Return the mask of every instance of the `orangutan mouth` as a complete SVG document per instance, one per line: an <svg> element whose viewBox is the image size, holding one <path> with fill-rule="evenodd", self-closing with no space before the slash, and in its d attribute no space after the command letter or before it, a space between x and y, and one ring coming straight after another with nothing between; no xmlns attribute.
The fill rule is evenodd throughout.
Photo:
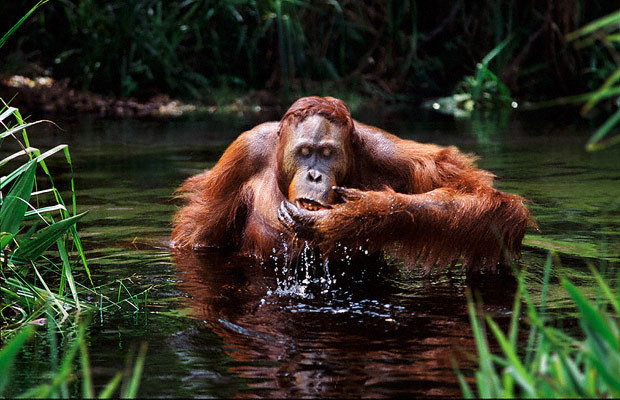
<svg viewBox="0 0 620 400"><path fill-rule="evenodd" d="M296 203L297 207L302 208L309 211L318 211L323 209L327 209L331 208L331 206L322 204L314 200L305 198L301 198L296 200Z"/></svg>

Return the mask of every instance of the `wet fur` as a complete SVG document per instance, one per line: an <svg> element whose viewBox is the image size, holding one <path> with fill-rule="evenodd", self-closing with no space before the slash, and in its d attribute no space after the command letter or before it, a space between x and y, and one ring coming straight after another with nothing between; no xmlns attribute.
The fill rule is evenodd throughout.
<svg viewBox="0 0 620 400"><path fill-rule="evenodd" d="M262 124L242 134L229 146L213 169L190 178L177 190L177 195L185 200L185 205L175 216L172 240L175 247L186 248L208 245L224 247L261 257L282 252L284 247L293 252L300 247L294 233L289 231L278 219L278 207L287 198L283 191L288 185L279 173L282 162L282 135L294 133L294 126L309 115L319 114L342 125L348 130L349 171L340 186L361 190L343 194L345 202L328 211L319 211L330 217L318 219L314 227L316 234L313 243L328 254L335 243L386 251L405 259L408 265L421 264L426 270L448 266L460 261L468 271L486 267L493 270L497 264L519 257L523 237L528 224L534 224L521 196L501 192L493 188L493 174L474 167L474 157L460 152L454 147L444 147L404 140L376 128L352 120L344 103L334 98L303 98L295 103L279 123L274 122Z"/></svg>

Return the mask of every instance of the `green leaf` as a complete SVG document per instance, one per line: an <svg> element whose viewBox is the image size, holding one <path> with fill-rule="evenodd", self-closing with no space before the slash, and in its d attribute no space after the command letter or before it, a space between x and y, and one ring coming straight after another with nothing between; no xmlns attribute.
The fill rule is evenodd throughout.
<svg viewBox="0 0 620 400"><path fill-rule="evenodd" d="M0 161L0 166L2 166L8 163L8 162L21 156L29 156L33 153L37 152L38 150L37 148L29 147L28 148L20 149L19 151L12 154L8 156L1 160Z"/></svg>
<svg viewBox="0 0 620 400"><path fill-rule="evenodd" d="M146 342L142 342L139 351L134 368L133 369L131 378L129 382L126 390L121 397L126 398L135 398L137 395L141 377L142 375L148 345Z"/></svg>
<svg viewBox="0 0 620 400"><path fill-rule="evenodd" d="M36 259L74 225L78 220L84 216L87 212L85 212L60 221L59 221L42 229L33 235L33 237L20 242L19 248L15 251L15 255L18 256L30 259Z"/></svg>
<svg viewBox="0 0 620 400"><path fill-rule="evenodd" d="M31 335L34 328L31 326L27 326L18 334L4 346L0 352L0 369L3 371L0 375L0 395L2 395L4 388L8 382L8 376L7 372L10 371L17 355L27 340Z"/></svg>
<svg viewBox="0 0 620 400"><path fill-rule="evenodd" d="M88 353L85 339L83 334L80 334L78 339L80 348L80 361L82 380L82 396L85 398L94 398L94 394L92 381L92 377Z"/></svg>
<svg viewBox="0 0 620 400"><path fill-rule="evenodd" d="M478 358L480 365L480 370L476 374L477 377L476 382L478 386L478 392L481 397L497 397L497 391L500 386L500 380L492 365L491 356L483 325L479 321L476 311L475 306L470 294L468 292L468 306L471 326L478 351Z"/></svg>
<svg viewBox="0 0 620 400"><path fill-rule="evenodd" d="M18 177L22 172L28 168L28 163L21 166L12 172L8 175L0 178L0 190L10 182ZM45 172L49 174L45 166L44 159L63 149L68 146L65 144L61 144L51 149L40 155L35 158L36 162L40 163Z"/></svg>
<svg viewBox="0 0 620 400"><path fill-rule="evenodd" d="M9 107L7 106L5 110L0 114L0 121L2 121L9 117L11 114L12 116L14 112L17 111L17 108L13 107Z"/></svg>
<svg viewBox="0 0 620 400"><path fill-rule="evenodd" d="M463 394L463 398L470 399L474 398L475 397L466 381L464 377L460 371L457 374L457 378Z"/></svg>
<svg viewBox="0 0 620 400"><path fill-rule="evenodd" d="M529 397L534 397L536 394L534 379L528 372L526 367L523 364L519 358L514 347L510 345L509 341L502 332L495 322L489 317L487 317L487 324L489 325L511 365L511 370L516 381L519 382L521 386Z"/></svg>
<svg viewBox="0 0 620 400"><path fill-rule="evenodd" d="M566 41L569 42L584 35L588 35L598 30L609 26L614 27L620 24L620 9L618 11L611 13L596 20L570 33L565 36Z"/></svg>
<svg viewBox="0 0 620 400"><path fill-rule="evenodd" d="M25 215L34 185L36 166L36 162L33 160L27 163L28 167L20 178L13 186L2 203L0 210L0 232L16 234ZM3 240L1 244L3 249L7 243Z"/></svg>
<svg viewBox="0 0 620 400"><path fill-rule="evenodd" d="M609 286L604 280L600 273L595 268L591 263L587 263L592 274L595 278L600 288L603 292L612 305L617 315L620 315L620 298L615 296Z"/></svg>
<svg viewBox="0 0 620 400"><path fill-rule="evenodd" d="M99 396L100 399L106 399L111 398L119 385L123 376L121 372L118 372L113 378L103 389L100 393Z"/></svg>
<svg viewBox="0 0 620 400"><path fill-rule="evenodd" d="M613 351L618 352L619 350L618 338L611 329L604 314L596 309L577 289L574 285L567 280L563 278L562 283L565 288L569 293L581 313L580 320L587 332L592 334L598 338L599 337L606 342Z"/></svg>
<svg viewBox="0 0 620 400"><path fill-rule="evenodd" d="M0 48L3 46L6 41L24 22L35 10L49 1L50 0L41 0L34 6L15 24L10 28L8 32L4 34L4 35L0 40Z"/></svg>
<svg viewBox="0 0 620 400"><path fill-rule="evenodd" d="M41 121L37 121L29 123L21 123L17 126L11 128L1 133L0 134L0 138L4 138L10 136L19 131L29 127L47 121L39 120ZM13 113L18 113L17 109L13 109Z"/></svg>
<svg viewBox="0 0 620 400"><path fill-rule="evenodd" d="M620 121L620 108L606 120L597 130L592 136L587 143L586 148L589 151L594 151L605 147L609 145L614 144L618 142L618 135L608 140L609 143L603 145L599 143Z"/></svg>
<svg viewBox="0 0 620 400"><path fill-rule="evenodd" d="M620 379L618 378L617 371L610 371L607 365L603 364L600 358L592 354L587 354L589 360L594 368L598 373L603 381L607 384L607 386L611 393L611 397L616 397L620 396Z"/></svg>
<svg viewBox="0 0 620 400"><path fill-rule="evenodd" d="M601 98L605 97L606 94L620 78L620 67L610 76L609 76L601 86L593 95L583 107L582 110L582 114L585 114L591 110Z"/></svg>

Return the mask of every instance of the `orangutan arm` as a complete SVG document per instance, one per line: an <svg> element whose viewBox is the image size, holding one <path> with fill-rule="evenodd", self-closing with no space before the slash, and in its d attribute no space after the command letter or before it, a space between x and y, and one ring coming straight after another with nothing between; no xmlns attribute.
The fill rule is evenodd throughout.
<svg viewBox="0 0 620 400"><path fill-rule="evenodd" d="M374 250L397 243L399 251L410 262L423 264L428 271L435 265L441 267L461 259L465 268L474 269L485 266L493 269L498 262L507 262L510 257L518 257L527 225L533 223L521 197L500 192L492 187L493 175L473 166L473 158L455 149L423 144L399 139L375 128L359 124L355 126L361 137L360 156L365 158L363 175L374 174L384 181L382 186L370 183L374 190L364 190L349 188L334 188L344 202L330 209L310 212L287 202L282 203L279 211L280 219L287 228L301 237L310 239L328 251L337 243L352 246L362 245ZM392 188L400 188L398 193Z"/></svg>
<svg viewBox="0 0 620 400"><path fill-rule="evenodd" d="M503 193L491 188L474 193L465 193L449 188L442 188L419 194L401 194L388 189L377 191L363 191L356 189L335 188L345 202L332 209L311 213L290 203L282 203L280 210L280 216L287 226L301 236L312 240L328 251L336 243L354 247L365 246L373 250L398 242L400 252L410 261L423 264L428 271L436 264L441 268L462 258L464 268L494 267L499 262L507 262L507 256L518 257L523 236L530 219L521 197Z"/></svg>
<svg viewBox="0 0 620 400"><path fill-rule="evenodd" d="M185 200L185 206L175 215L173 231L171 237L173 245L177 247L192 247L204 245L239 247L242 234L246 221L244 210L247 210L251 194L246 184L253 177L267 168L277 129L277 123L264 123L242 134L228 147L216 165L210 170L189 178L185 182L177 192L177 196Z"/></svg>

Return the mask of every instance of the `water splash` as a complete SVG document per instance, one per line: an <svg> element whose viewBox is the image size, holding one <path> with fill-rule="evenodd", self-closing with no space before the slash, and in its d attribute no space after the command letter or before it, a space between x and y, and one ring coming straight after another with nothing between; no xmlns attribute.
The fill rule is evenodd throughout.
<svg viewBox="0 0 620 400"><path fill-rule="evenodd" d="M298 257L290 258L289 249L287 244L283 239L283 252L280 258L274 254L270 257L275 266L274 269L276 277L276 289L267 291L267 296L277 295L281 297L286 296L304 299L312 299L318 294L324 295L330 292L333 288L337 281L336 277L330 270L329 259L324 259L318 251L305 242L302 251ZM350 266L350 257L346 260Z"/></svg>

